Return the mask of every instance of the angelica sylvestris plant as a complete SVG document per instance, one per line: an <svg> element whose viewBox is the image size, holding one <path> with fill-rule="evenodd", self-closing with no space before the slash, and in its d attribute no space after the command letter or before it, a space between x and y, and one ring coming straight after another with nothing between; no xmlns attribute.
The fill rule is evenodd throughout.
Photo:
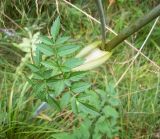
<svg viewBox="0 0 160 139"><path fill-rule="evenodd" d="M116 127L117 122L118 114L116 110L117 105L118 101L115 101L114 97L116 94L114 91L92 90L92 84L86 81L86 76L89 76L88 71L99 66L105 62L111 55L111 53L100 50L98 47L101 43L100 41L95 42L91 44L80 50L81 47L71 42L70 41L69 37L65 37L59 36L60 26L60 21L59 16L54 22L51 28L51 37L44 36L40 36L40 43L36 45L36 49L33 53L33 64L26 64L31 70L33 74L32 79L28 79L28 82L33 86L33 92L38 99L47 103L56 111L59 112L65 109L68 110L72 110L73 113L78 116L81 115L82 121L80 122L81 126L78 124L75 125L76 128L70 133L53 134L54 138L64 138L67 136L68 138L76 136L87 138L91 135L95 135L95 138L104 134L107 132L109 137L113 137L118 131L117 127L112 132L112 128ZM110 92L110 96L107 95L107 92ZM90 127L94 127L91 131ZM85 130L86 134L82 131ZM94 119L98 119L95 122ZM82 130L76 130L80 128ZM104 125L106 127L103 129ZM101 125L103 123L102 127Z"/></svg>

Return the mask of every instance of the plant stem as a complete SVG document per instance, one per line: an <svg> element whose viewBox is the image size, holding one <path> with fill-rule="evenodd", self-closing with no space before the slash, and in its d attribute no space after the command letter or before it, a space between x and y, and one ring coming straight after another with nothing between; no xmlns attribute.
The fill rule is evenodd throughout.
<svg viewBox="0 0 160 139"><path fill-rule="evenodd" d="M95 0L99 14L101 26L102 41L102 46L103 44L102 49L104 49L105 45L106 35L105 31L106 21L103 7L102 2L101 0Z"/></svg>
<svg viewBox="0 0 160 139"><path fill-rule="evenodd" d="M147 14L143 16L143 17L139 19L134 23L130 25L128 26L130 27L125 28L115 37L111 40L105 44L105 50L110 51L120 44L122 42L127 38L132 35L132 34L136 32L146 25L154 19L159 16L160 16L160 4L153 9Z"/></svg>

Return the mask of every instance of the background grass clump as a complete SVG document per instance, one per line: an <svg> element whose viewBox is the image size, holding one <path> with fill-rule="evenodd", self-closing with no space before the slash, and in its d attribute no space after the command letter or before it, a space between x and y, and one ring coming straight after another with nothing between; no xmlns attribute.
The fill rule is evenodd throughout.
<svg viewBox="0 0 160 139"><path fill-rule="evenodd" d="M84 122L86 126L90 126L90 121L83 121L80 117L75 118L75 116L69 109L58 112L50 108L44 112L48 114L46 115L42 113L38 118L32 120L32 115L41 102L40 100L36 98L32 87L27 80L31 75L31 73L26 64L31 61L30 54L16 46L22 42L23 38L29 38L38 32L39 33L45 35L49 35L50 29L54 20L59 16L61 20L61 27L60 36L66 36L70 38L71 42L84 46L90 43L96 39L100 39L100 26L81 12L70 6L62 0L44 1L22 0L11 1L9 0L1 0L0 5L0 91L0 138L9 138L14 139L22 138L26 139L31 138L60 138L68 135L62 135L73 131L75 135L81 134L76 130L73 129L78 126L82 132L86 128L79 126ZM119 103L118 108L119 115L118 124L118 134L113 137L125 138L140 138L149 139L158 136L160 128L160 75L160 69L141 55L139 55L121 80L119 80L132 61L137 52L126 44L122 43L119 47L115 49L113 54L106 64L90 73L90 76L85 77L85 80L92 83L92 90L108 92L106 88L111 84L117 94L116 98ZM159 0L147 0L143 1L139 0L131 1L120 0L116 1L113 0L113 4L111 1L103 1L109 25L114 31L119 32L125 27L135 20L151 10L155 6L159 4ZM159 29L160 22L159 20L151 36L142 51L144 54L158 65L160 65L160 61L159 57L160 51L160 27ZM71 3L85 12L97 19L99 19L96 5L93 1L77 0L78 1L70 0ZM146 26L141 30L133 35L128 39L136 48L140 48L153 24L153 22ZM112 33L108 32L108 39L110 39L114 36ZM81 135L78 137L82 139Z"/></svg>

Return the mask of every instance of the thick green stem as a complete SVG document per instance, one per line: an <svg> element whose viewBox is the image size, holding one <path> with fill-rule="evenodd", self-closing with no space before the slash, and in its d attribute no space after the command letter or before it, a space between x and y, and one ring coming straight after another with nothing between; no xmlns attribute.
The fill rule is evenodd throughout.
<svg viewBox="0 0 160 139"><path fill-rule="evenodd" d="M159 16L160 16L160 4L153 9L147 14L143 16L143 17L139 19L134 23L132 24L128 27L124 29L115 37L111 40L105 44L105 50L110 51L120 44L122 42L127 38L133 34L134 33L141 29L142 27L146 25L154 19Z"/></svg>

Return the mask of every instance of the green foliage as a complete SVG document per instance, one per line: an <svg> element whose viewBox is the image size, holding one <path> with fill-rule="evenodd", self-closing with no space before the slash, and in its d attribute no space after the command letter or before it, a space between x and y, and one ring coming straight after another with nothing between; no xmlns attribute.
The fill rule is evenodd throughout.
<svg viewBox="0 0 160 139"><path fill-rule="evenodd" d="M69 46L64 46L60 47L57 51L57 54L60 56L65 56L73 53L79 49L80 47L81 46L68 45Z"/></svg>
<svg viewBox="0 0 160 139"><path fill-rule="evenodd" d="M90 87L90 84L86 82L76 82L71 86L71 90L76 93L80 93L83 92Z"/></svg>
<svg viewBox="0 0 160 139"><path fill-rule="evenodd" d="M38 44L37 48L39 51L47 56L51 56L54 55L54 52L52 48L51 47L44 44Z"/></svg>
<svg viewBox="0 0 160 139"><path fill-rule="evenodd" d="M85 77L88 72L72 72L72 68L76 67L83 63L84 60L79 58L74 58L74 55L77 50L79 50L80 46L74 44L72 45L66 45L66 40L69 41L68 38L62 37L57 37L60 30L60 21L59 16L53 24L51 28L51 33L52 37L50 38L46 36L40 36L41 43L37 44L37 48L35 52L33 64L26 64L31 70L33 74L33 78L29 81L33 88L33 92L37 98L41 99L41 101L45 101L58 112L63 110L65 108L70 109L78 119L79 115L84 121L74 125L75 127L71 133L61 133L53 135L54 138L86 138L86 139L90 136L97 136L97 134L101 136L105 136L111 138L115 136L119 132L111 132L116 129L119 115L115 107L120 104L112 97L116 95L113 89L113 86L111 86L112 89L106 92L102 90L93 91L91 90L92 84L89 82L84 81ZM89 129L93 126L92 130ZM62 45L56 45L60 43ZM79 124L81 125L79 128Z"/></svg>
<svg viewBox="0 0 160 139"><path fill-rule="evenodd" d="M106 91L100 90L96 90L96 92L89 92L96 94L96 95L99 99L94 98L96 97L88 97L88 102L91 98L93 103L99 103L99 107L96 109L93 104L89 104L81 102L85 100L84 97L86 98L87 96L80 97L76 99L75 97L71 99L72 111L75 113L81 112L80 114L83 118L84 122L80 122L80 126L76 127L75 127L73 131L68 133L64 133L53 134L52 137L56 139L75 138L80 139L82 138L89 139L90 137L94 139L100 139L103 137L111 138L115 137L119 135L119 129L120 129L118 125L119 114L117 110L118 105L120 105L117 101L117 107L110 105L108 100L112 98L114 100L118 100L114 97L117 96L117 93L113 90L111 90L115 92L110 92L112 91L108 88L107 87ZM113 85L111 85L109 86L113 89ZM103 101L100 100L103 99Z"/></svg>
<svg viewBox="0 0 160 139"><path fill-rule="evenodd" d="M71 68L71 69L80 65L84 62L84 60L80 58L73 58L68 60L63 64L67 67L70 68Z"/></svg>
<svg viewBox="0 0 160 139"><path fill-rule="evenodd" d="M60 19L61 18L57 17L53 24L51 28L51 33L53 41L55 41L59 33L60 29Z"/></svg>
<svg viewBox="0 0 160 139"><path fill-rule="evenodd" d="M87 44L98 38L100 34L100 26L95 22L76 9L62 1L52 1L54 2L46 1L41 2L21 0L12 2L8 0L1 0L0 5L1 9L0 18L0 25L1 29L13 29L14 36L9 36L0 31L0 138L4 139L9 138L16 139L20 139L37 138L35 139L56 138L59 134L59 138L82 138L87 139L90 135L90 127L94 128L93 135L95 139L102 138L102 135L105 131L109 137L116 135L115 132L119 131L119 138L151 138L158 133L160 123L159 112L160 107L159 102L159 84L160 78L158 68L141 56L139 56L120 82L116 88L116 92L112 91L114 84L108 92L105 88L112 81L117 81L128 67L136 52L125 44L115 51L112 58L103 67L92 72L70 72L71 67L81 64L81 60L74 61L74 53L65 56L61 56L62 62L56 63L56 55L50 56L46 55L38 49L35 50L38 41L55 51L55 47L59 48L64 45L68 46L73 45L78 47L81 44ZM133 21L149 11L154 7L159 4L159 0L131 1L123 0L117 0L106 9L105 9L108 20L111 24L108 25L115 31L119 32ZM160 29L158 25L154 29L151 37L145 46L143 52L148 58L152 59L155 63L160 64L159 53L159 46L160 42L159 35ZM69 0L72 4L99 20L96 4L91 0L87 1L83 0ZM42 113L48 117L53 121L49 121L43 117L31 119L33 113L42 102L35 97L42 98L42 100L51 99L47 101L51 107ZM139 49L150 29L153 24L151 23L135 34L130 40ZM79 93L73 93L70 89L73 83L83 81L91 83L91 87L83 92ZM55 41L51 34L48 30L53 22L52 20L58 14L62 24L59 30L59 34L55 37ZM30 71L23 64L29 61L31 49L32 47L34 64L32 63L30 67L34 72L34 78L30 79ZM118 119L107 115L107 110L104 106L114 108L118 113ZM77 107L81 102L94 111L87 111L79 106L75 112L72 109L72 102ZM53 100L44 92L45 85L43 76L45 76L46 84L52 90L48 90ZM94 112L100 113L101 118L98 118L95 127L92 123L95 118ZM61 71L66 72L63 79L62 74L58 76L60 69L61 66ZM110 32L108 32L108 39L112 38L115 36ZM19 71L22 75L18 75L14 72L22 65ZM56 83L60 85L60 90L53 87ZM23 62L23 58L29 53L29 58ZM40 32L44 34L50 34L50 36L43 36ZM105 7L108 6L107 1L104 1ZM10 110L8 104L12 100ZM42 71L38 71L40 66ZM13 96L9 95L13 92ZM13 43L19 44L19 46L14 44ZM114 121L117 121L116 126Z"/></svg>
<svg viewBox="0 0 160 139"><path fill-rule="evenodd" d="M69 45L65 43L68 39L68 37L58 37L58 36L60 29L60 21L59 17L58 17L53 24L51 28L51 33L52 37L50 38L46 36L40 36L40 39L41 43L37 44L37 47L33 58L34 62L33 64L27 64L27 65L31 70L33 74L33 77L30 82L32 85L34 94L40 99L47 102L59 111L61 109L65 107L72 106L73 111L77 113L80 109L83 111L86 109L90 110L91 106L89 104L78 101L79 94L81 93L86 94L86 92L85 91L91 87L91 84L83 81L83 77L85 76L85 72L72 72L71 69L83 63L83 59L73 58L74 53L78 50L79 50L80 46L74 45ZM56 45L58 44L62 44L60 46ZM63 57L67 56L67 59ZM66 102L62 102L66 100Z"/></svg>

